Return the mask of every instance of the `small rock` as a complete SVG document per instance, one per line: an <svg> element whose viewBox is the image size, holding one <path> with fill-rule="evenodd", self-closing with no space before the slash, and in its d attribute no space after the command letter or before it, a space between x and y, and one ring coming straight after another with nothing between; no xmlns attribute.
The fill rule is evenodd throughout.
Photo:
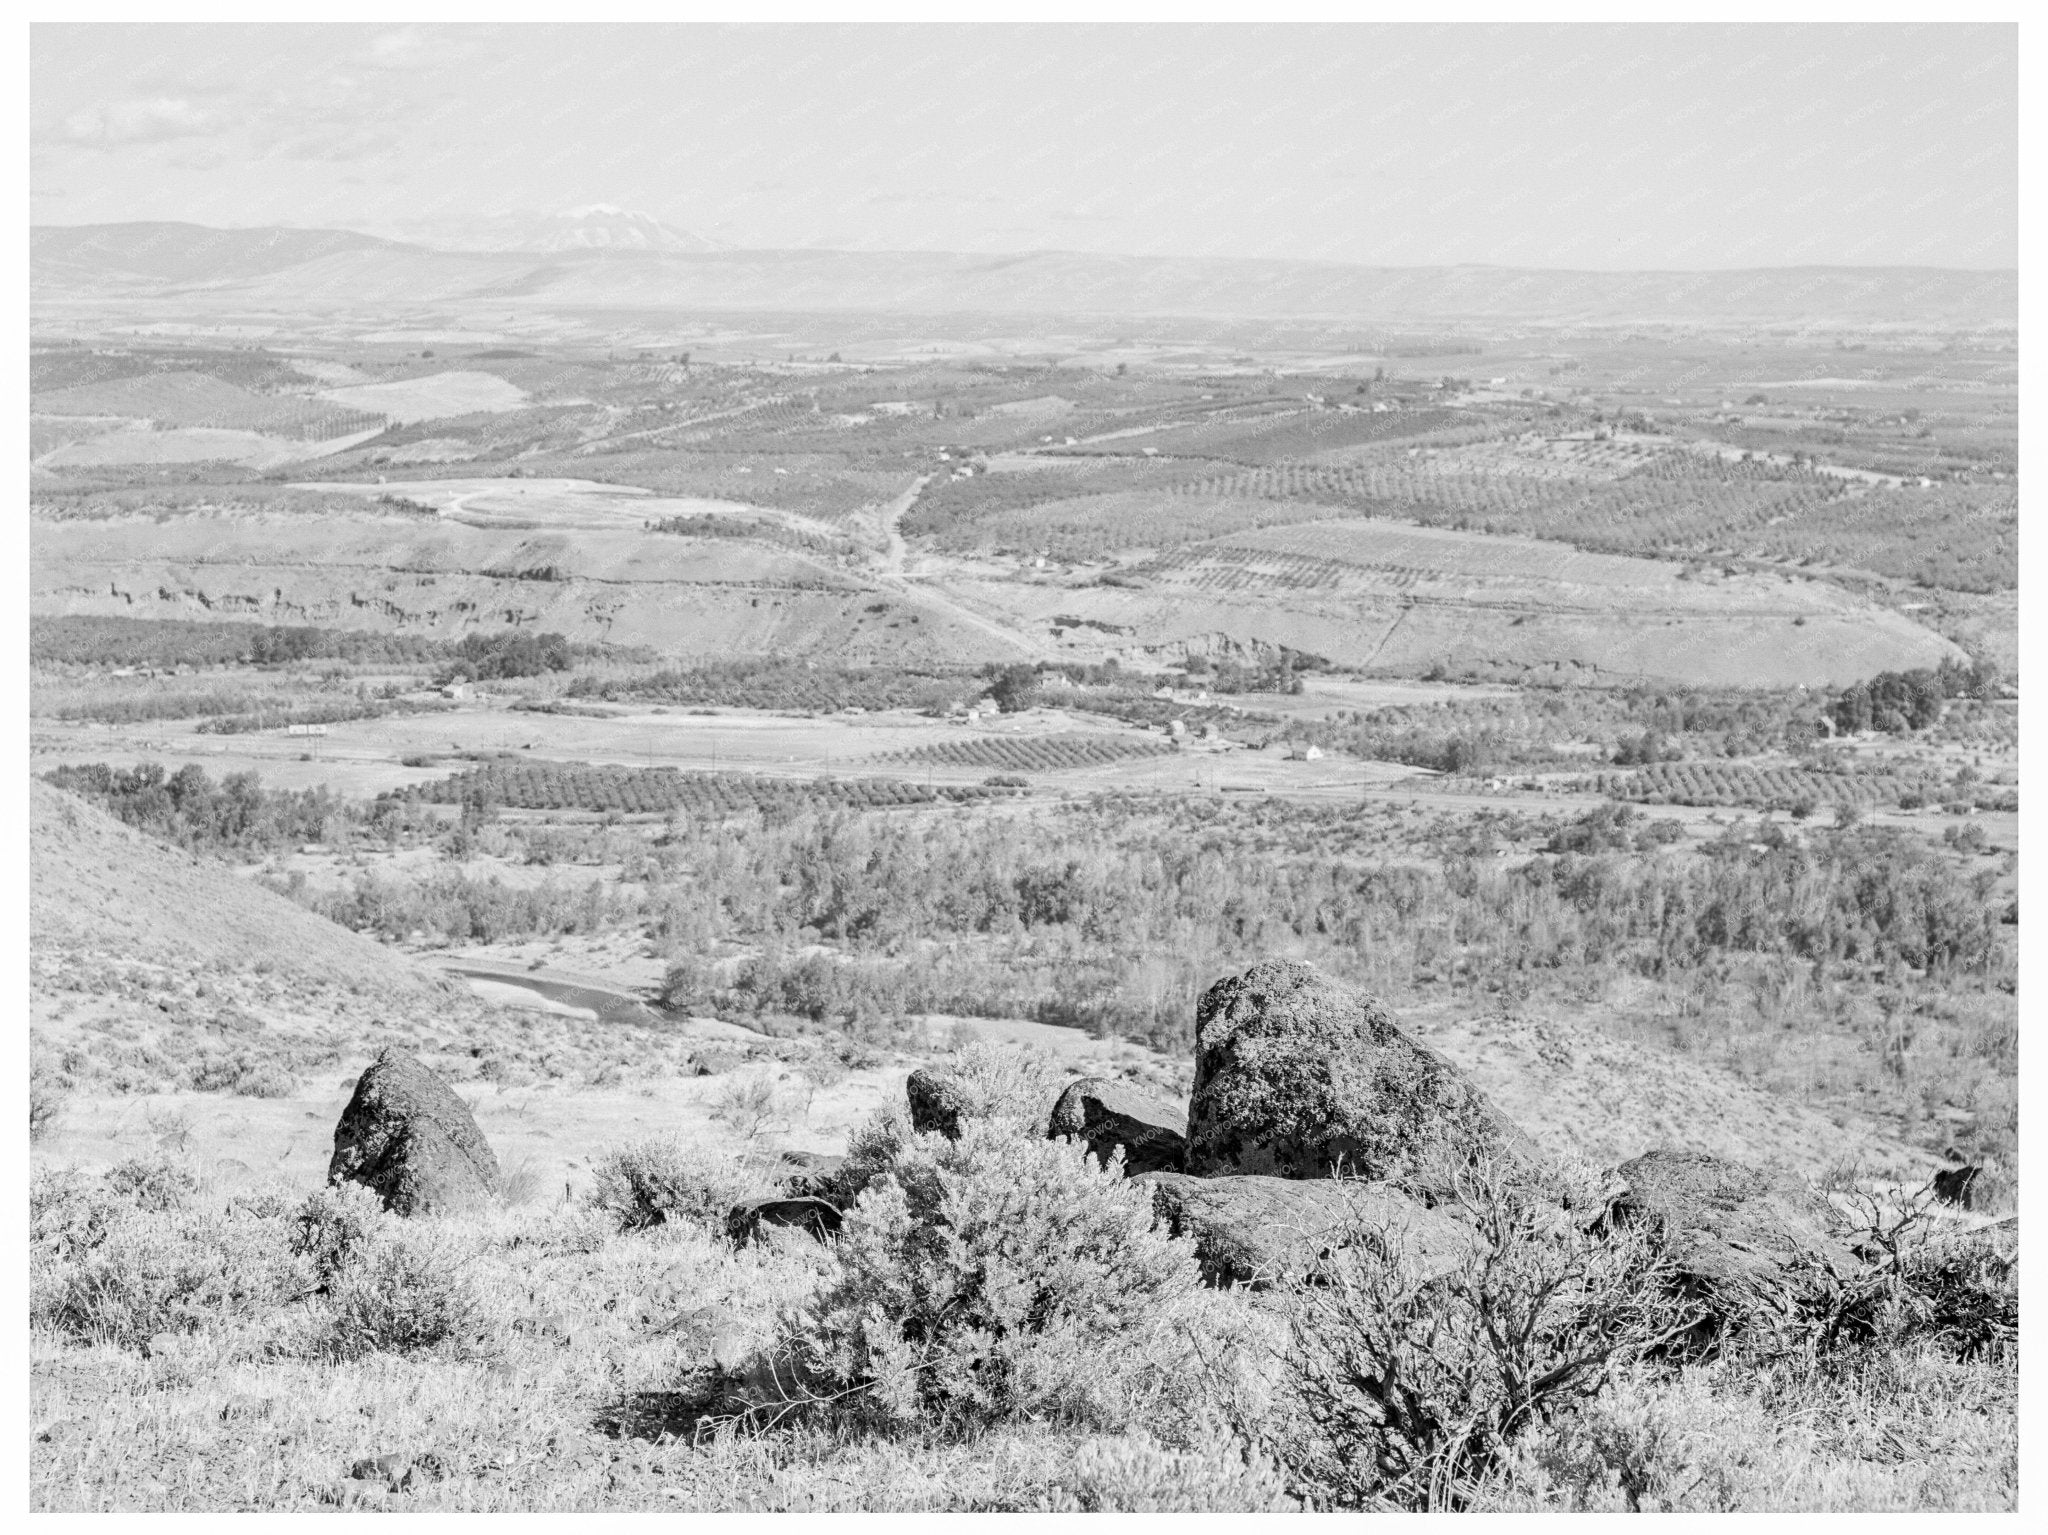
<svg viewBox="0 0 2048 1535"><path fill-rule="evenodd" d="M1974 1164L1937 1170L1932 1181L1934 1195L1939 1201L1968 1209L1974 1206L1974 1191L1982 1168Z"/></svg>
<svg viewBox="0 0 2048 1535"><path fill-rule="evenodd" d="M825 1200L843 1208L848 1203L839 1190L838 1176L846 1160L844 1156L787 1151L782 1153L779 1179L781 1194L787 1198L815 1198Z"/></svg>
<svg viewBox="0 0 2048 1535"><path fill-rule="evenodd" d="M412 1457L399 1452L390 1452L380 1455L358 1459L352 1466L350 1476L352 1480L363 1481L373 1480L394 1486L412 1465Z"/></svg>
<svg viewBox="0 0 2048 1535"><path fill-rule="evenodd" d="M179 1335L165 1330L148 1336L145 1346L145 1352L150 1358L166 1357L176 1353L181 1345Z"/></svg>
<svg viewBox="0 0 2048 1535"><path fill-rule="evenodd" d="M1082 1140L1103 1165L1118 1148L1123 1150L1126 1177L1157 1171L1180 1171L1186 1158L1185 1113L1152 1099L1127 1084L1103 1078L1085 1078L1066 1087L1051 1111L1047 1133L1049 1138L1075 1137Z"/></svg>
<svg viewBox="0 0 2048 1535"><path fill-rule="evenodd" d="M844 1216L838 1206L823 1199L806 1197L790 1198L773 1197L748 1202L734 1207L727 1217L727 1232L734 1242L744 1245L766 1227L783 1226L800 1228L819 1240L838 1233Z"/></svg>
<svg viewBox="0 0 2048 1535"><path fill-rule="evenodd" d="M222 1421L241 1420L254 1420L268 1417L272 1409L272 1399L246 1394L238 1394L231 1397L222 1407L219 1415Z"/></svg>
<svg viewBox="0 0 2048 1535"><path fill-rule="evenodd" d="M448 1465L439 1454L431 1451L420 1454L395 1482L396 1490L405 1493L413 1492L430 1483L445 1480L449 1473Z"/></svg>
<svg viewBox="0 0 2048 1535"><path fill-rule="evenodd" d="M913 1129L919 1133L939 1133L952 1140L958 1137L963 1119L977 1116L983 1109L980 1097L962 1078L943 1068L927 1066L913 1071L906 1080L905 1088Z"/></svg>

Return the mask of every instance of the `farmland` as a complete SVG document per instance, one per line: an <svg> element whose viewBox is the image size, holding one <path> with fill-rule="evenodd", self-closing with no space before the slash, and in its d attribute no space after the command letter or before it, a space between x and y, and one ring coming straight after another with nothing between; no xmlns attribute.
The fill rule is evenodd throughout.
<svg viewBox="0 0 2048 1535"><path fill-rule="evenodd" d="M634 769L555 762L546 764L487 765L400 792L403 798L438 804L544 811L572 810L604 814L729 816L752 812L789 815L805 809L868 809L966 802L1000 792L961 784L931 788L894 779L802 780L735 773L685 773L672 769Z"/></svg>
<svg viewBox="0 0 2048 1535"><path fill-rule="evenodd" d="M348 386L324 391L322 397L347 410L408 422L516 409L525 402L526 394L515 385L490 373L478 371L450 371L417 378Z"/></svg>
<svg viewBox="0 0 2048 1535"><path fill-rule="evenodd" d="M145 376L77 386L32 396L33 410L45 416L141 418L163 427L191 427L257 431L308 443L383 427L383 413L298 395L254 393L200 372L156 372Z"/></svg>
<svg viewBox="0 0 2048 1535"><path fill-rule="evenodd" d="M1995 336L1839 355L1834 343L1745 334L1148 322L1115 339L950 320L748 314L664 329L645 317L563 318L518 335L486 323L308 329L253 350L102 335L34 348L31 509L32 761L134 819L384 943L511 972L563 962L645 999L666 993L761 1027L910 1041L930 1013L1174 1043L1207 968L1257 951L1299 951L1445 1019L1519 1008L1634 1061L1657 1051L1771 1104L1821 1102L1919 1150L2007 1146L2017 830L2016 461L2010 453L2011 354ZM1843 729L1831 713L1856 683L1942 665L1971 679L1917 721ZM519 677L459 670L470 651L560 636L559 662ZM373 430L359 441L293 438L354 409ZM92 1080L142 1083L154 1058L133 1053ZM1867 388L1792 388L1864 370ZM1854 905L1889 880L1902 903Z"/></svg>
<svg viewBox="0 0 2048 1535"><path fill-rule="evenodd" d="M924 763L1016 773L1057 772L1105 765L1129 758L1168 755L1174 750L1170 744L1155 737L1101 735L1076 733L1044 735L1021 739L991 737L921 746L898 754L895 760L914 766Z"/></svg>

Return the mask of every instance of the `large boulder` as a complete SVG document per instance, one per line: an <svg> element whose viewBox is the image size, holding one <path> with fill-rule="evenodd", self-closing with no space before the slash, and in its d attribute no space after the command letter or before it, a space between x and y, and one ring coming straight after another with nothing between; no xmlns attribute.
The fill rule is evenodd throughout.
<svg viewBox="0 0 2048 1535"><path fill-rule="evenodd" d="M1622 1165L1616 1175L1625 1186L1612 1205L1612 1218L1621 1223L1651 1221L1683 1287L1724 1313L1762 1303L1780 1311L1803 1294L1824 1293L1859 1271L1863 1264L1836 1234L1839 1218L1825 1198L1795 1181L1730 1159L1694 1151L1659 1148Z"/></svg>
<svg viewBox="0 0 2048 1535"><path fill-rule="evenodd" d="M1085 1078L1070 1084L1056 1101L1048 1121L1049 1138L1078 1137L1104 1166L1119 1147L1124 1151L1124 1170L1127 1176L1157 1171L1179 1171L1185 1163L1185 1114L1146 1095L1123 1082L1102 1078Z"/></svg>
<svg viewBox="0 0 2048 1535"><path fill-rule="evenodd" d="M1204 1278L1211 1283L1263 1287L1306 1275L1321 1258L1366 1239L1395 1246L1416 1282L1449 1273L1482 1245L1469 1228L1389 1185L1344 1179L1293 1179L1259 1176L1201 1178L1175 1172L1140 1175L1154 1190L1154 1215L1173 1235L1192 1237Z"/></svg>
<svg viewBox="0 0 2048 1535"><path fill-rule="evenodd" d="M441 1078L408 1052L394 1047L385 1049L361 1077L336 1127L328 1177L330 1183L354 1182L374 1190L390 1210L405 1216L471 1209L488 1200L497 1188L499 1172L496 1159L467 1106Z"/></svg>
<svg viewBox="0 0 2048 1535"><path fill-rule="evenodd" d="M1413 1177L1447 1160L1460 1163L1500 1154L1537 1168L1542 1160L1533 1143L1443 1056L1407 1036L1379 1002L1301 962L1267 962L1210 986L1197 1008L1194 1090L1188 1120L1187 1170L1192 1173L1319 1178L1340 1174L1367 1180Z"/></svg>

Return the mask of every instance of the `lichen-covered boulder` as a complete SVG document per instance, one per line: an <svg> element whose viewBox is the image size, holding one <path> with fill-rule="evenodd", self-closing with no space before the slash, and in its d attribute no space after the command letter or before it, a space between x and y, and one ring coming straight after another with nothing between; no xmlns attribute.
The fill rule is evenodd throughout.
<svg viewBox="0 0 2048 1535"><path fill-rule="evenodd" d="M1127 1177L1154 1171L1180 1171L1186 1158L1185 1114L1142 1093L1124 1082L1103 1078L1085 1078L1068 1085L1054 1105L1047 1125L1049 1138L1079 1138L1104 1166L1119 1147L1124 1151L1124 1170Z"/></svg>
<svg viewBox="0 0 2048 1535"><path fill-rule="evenodd" d="M1683 1287L1724 1310L1763 1303L1780 1310L1803 1294L1824 1293L1861 1270L1863 1264L1836 1234L1839 1218L1823 1196L1790 1179L1727 1158L1693 1151L1660 1148L1624 1164L1616 1173L1626 1186L1613 1203L1612 1218L1619 1223L1651 1221Z"/></svg>
<svg viewBox="0 0 2048 1535"><path fill-rule="evenodd" d="M385 1049L362 1075L336 1126L328 1176L329 1183L355 1182L373 1190L390 1210L401 1215L435 1214L474 1208L491 1198L499 1182L497 1161L468 1107L442 1079L410 1053L394 1047Z"/></svg>
<svg viewBox="0 0 2048 1535"><path fill-rule="evenodd" d="M1303 1277L1323 1258L1366 1239L1398 1253L1417 1283L1449 1272L1478 1251L1482 1243L1469 1228L1387 1184L1340 1179L1292 1179L1263 1176L1200 1178L1185 1174L1157 1173L1139 1177L1154 1189L1154 1215L1173 1235L1192 1237L1204 1278L1211 1284L1262 1287Z"/></svg>
<svg viewBox="0 0 2048 1535"><path fill-rule="evenodd" d="M1409 1037L1378 1001L1302 962L1267 962L1211 985L1198 1004L1194 1090L1189 1111L1187 1165L1189 1173L1319 1178L1340 1174L1372 1181L1416 1176L1447 1161L1462 1163L1500 1154L1536 1169L1543 1162L1534 1144L1442 1055Z"/></svg>

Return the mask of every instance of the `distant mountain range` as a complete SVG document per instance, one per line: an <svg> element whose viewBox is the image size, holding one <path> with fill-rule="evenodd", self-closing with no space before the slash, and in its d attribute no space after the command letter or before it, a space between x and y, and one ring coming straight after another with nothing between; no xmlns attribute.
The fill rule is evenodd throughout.
<svg viewBox="0 0 2048 1535"><path fill-rule="evenodd" d="M1298 261L1122 257L1045 251L1009 255L731 250L638 213L601 205L507 227L492 249L448 250L341 230L217 229L177 222L35 227L31 230L31 304L155 298L209 307L218 304L333 310L474 304L568 309L829 311L1223 317L1278 320L1871 325L1998 329L2017 325L2017 272L1921 268L1808 267L1696 272L1587 272L1489 267L1381 268Z"/></svg>

